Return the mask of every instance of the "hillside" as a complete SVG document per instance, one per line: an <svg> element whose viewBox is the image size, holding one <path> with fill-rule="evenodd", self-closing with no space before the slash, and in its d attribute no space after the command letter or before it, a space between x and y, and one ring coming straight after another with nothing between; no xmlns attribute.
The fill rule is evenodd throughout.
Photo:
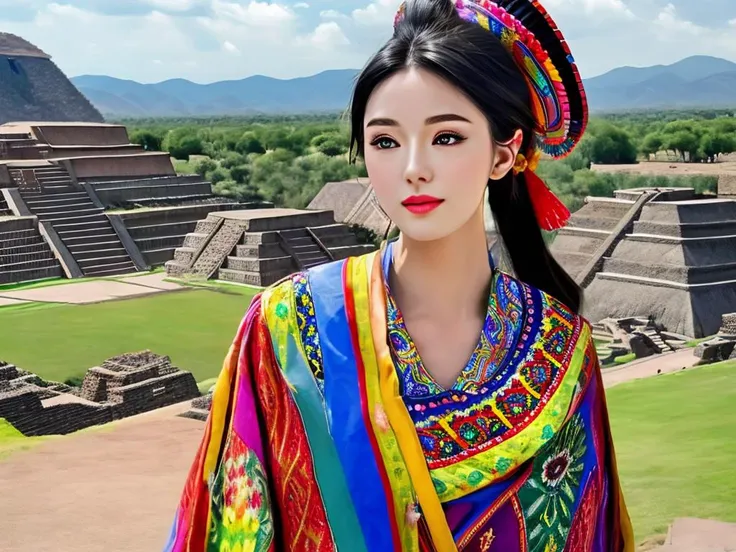
<svg viewBox="0 0 736 552"><path fill-rule="evenodd" d="M239 80L200 84L183 79L175 79L153 84L146 84L104 76L85 75L73 78L73 82L92 103L106 115L139 117L172 116L239 115L261 113L300 113L344 110L348 103L353 82L358 70L331 70L307 77L284 80L258 75ZM687 108L736 107L736 63L723 59L705 56L693 56L673 64L640 68L622 67L585 81L591 110L595 112L653 108Z"/></svg>

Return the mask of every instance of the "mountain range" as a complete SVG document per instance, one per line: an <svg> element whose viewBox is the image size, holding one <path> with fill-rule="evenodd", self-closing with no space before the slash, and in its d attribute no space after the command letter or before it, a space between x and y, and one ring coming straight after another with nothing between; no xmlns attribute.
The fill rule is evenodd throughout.
<svg viewBox="0 0 736 552"><path fill-rule="evenodd" d="M173 79L150 85L108 76L85 75L72 78L72 82L107 117L139 117L241 115L264 113L298 113L342 111L348 104L353 83L358 70L328 70L312 76L285 80L258 75L238 80L199 84L183 79ZM723 59L706 56L692 56L673 64L647 67L622 67L584 81L591 111L600 112L644 109L736 107L736 63Z"/></svg>

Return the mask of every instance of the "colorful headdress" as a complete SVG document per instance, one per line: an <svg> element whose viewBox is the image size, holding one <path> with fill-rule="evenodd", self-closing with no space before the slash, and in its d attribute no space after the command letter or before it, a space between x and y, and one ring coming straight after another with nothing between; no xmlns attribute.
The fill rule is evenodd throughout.
<svg viewBox="0 0 736 552"><path fill-rule="evenodd" d="M571 213L534 173L541 151L557 159L567 156L579 142L586 128L588 117L587 101L581 78L566 41L550 16L537 0L451 0L462 20L479 25L496 36L511 54L525 77L531 94L531 105L536 123L535 134L530 151L520 153L513 171L524 173L540 226L547 230L559 229L566 224ZM394 27L403 19L406 6L402 3L396 15Z"/></svg>

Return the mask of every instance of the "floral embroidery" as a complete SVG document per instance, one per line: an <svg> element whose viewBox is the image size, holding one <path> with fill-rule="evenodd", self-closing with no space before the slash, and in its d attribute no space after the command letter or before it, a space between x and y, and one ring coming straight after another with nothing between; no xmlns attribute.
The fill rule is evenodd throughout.
<svg viewBox="0 0 736 552"><path fill-rule="evenodd" d="M207 548L208 552L259 552L266 551L272 542L274 535L266 478L263 468L254 452L233 432L226 448L219 471L213 482L211 493L212 501L211 531Z"/></svg>
<svg viewBox="0 0 736 552"><path fill-rule="evenodd" d="M579 493L584 469L584 457L587 449L584 420L580 414L576 414L541 452L534 461L532 473L518 494L525 515L528 534L529 552L543 552L563 549L571 525L574 505Z"/></svg>
<svg viewBox="0 0 736 552"><path fill-rule="evenodd" d="M301 338L302 345L306 354L309 366L314 376L318 381L318 385L324 381L324 377L322 356L314 306L308 279L306 273L298 273L293 278L297 323Z"/></svg>

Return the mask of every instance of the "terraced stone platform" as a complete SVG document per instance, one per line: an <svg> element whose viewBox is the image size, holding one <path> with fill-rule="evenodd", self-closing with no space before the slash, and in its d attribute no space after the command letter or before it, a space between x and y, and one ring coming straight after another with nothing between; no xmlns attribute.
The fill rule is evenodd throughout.
<svg viewBox="0 0 736 552"><path fill-rule="evenodd" d="M211 278L258 286L267 286L298 270L370 251L372 246L359 244L355 236L346 225L335 223L333 211L308 211L289 209L257 209L210 213L207 218L198 222L194 232L188 234L182 247L176 250L174 260L166 263L167 273L172 276L193 276L206 279Z"/></svg>
<svg viewBox="0 0 736 552"><path fill-rule="evenodd" d="M640 214L612 250L601 258L600 269L586 286L584 314L593 322L610 317L651 316L669 331L697 338L715 334L720 327L722 314L736 311L736 200L715 198L707 199L698 198L690 191L689 199L681 193L673 200L658 197L643 205Z"/></svg>

